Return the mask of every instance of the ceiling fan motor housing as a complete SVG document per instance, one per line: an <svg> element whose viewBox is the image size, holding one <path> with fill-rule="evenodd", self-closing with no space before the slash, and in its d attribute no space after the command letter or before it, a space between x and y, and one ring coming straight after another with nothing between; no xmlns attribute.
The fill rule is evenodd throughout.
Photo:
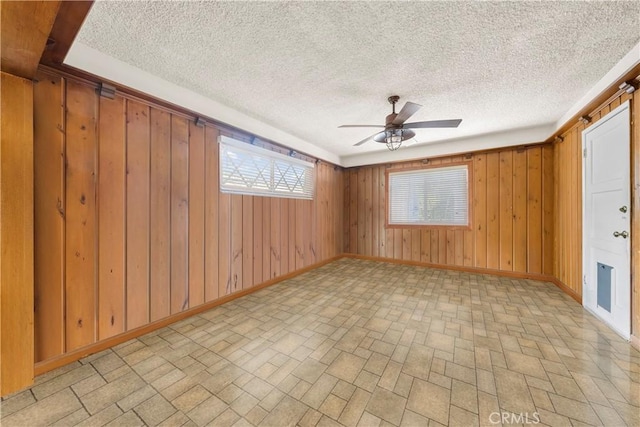
<svg viewBox="0 0 640 427"><path fill-rule="evenodd" d="M386 115L385 125L385 129L401 128L403 126L394 125L393 122L397 115L397 113L392 113L387 116Z"/></svg>

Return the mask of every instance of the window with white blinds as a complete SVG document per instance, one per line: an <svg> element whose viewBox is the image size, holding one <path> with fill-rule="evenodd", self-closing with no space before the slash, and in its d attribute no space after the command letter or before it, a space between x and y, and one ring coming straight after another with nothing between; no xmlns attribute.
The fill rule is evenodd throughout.
<svg viewBox="0 0 640 427"><path fill-rule="evenodd" d="M314 164L249 144L224 136L219 136L220 158L220 191L227 193L268 196L292 198L313 199L314 191Z"/></svg>
<svg viewBox="0 0 640 427"><path fill-rule="evenodd" d="M418 170L388 172L388 225L421 225L444 226L469 226L469 196L468 165L457 165L455 166L430 168Z"/></svg>

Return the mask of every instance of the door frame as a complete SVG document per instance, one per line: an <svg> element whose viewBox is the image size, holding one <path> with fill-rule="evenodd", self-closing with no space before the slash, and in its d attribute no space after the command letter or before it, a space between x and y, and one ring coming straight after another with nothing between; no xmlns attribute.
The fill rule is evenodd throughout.
<svg viewBox="0 0 640 427"><path fill-rule="evenodd" d="M633 307L632 300L633 296L632 269L632 253L631 242L633 234L632 225L633 212L632 177L633 170L632 159L632 143L631 110L631 102L627 100L619 106L612 110L591 126L583 130L581 135L582 161L582 275L583 284L582 293L582 304L585 309L607 325L610 329L618 334L628 341L631 336L633 325ZM586 204L587 199L586 194L587 159L585 155L586 145L586 134L601 126L609 120L626 111L628 119L626 123L629 148L629 175L627 180L629 191L629 231L631 235L627 242L627 254L629 269L629 294L628 298L629 310L629 331L621 331L602 317L595 311L587 305L587 300L591 297L586 292L591 292L594 284L594 278L590 278L591 284L588 291L585 288L587 276L589 259L588 255L589 251L588 240L588 235L586 216L587 213Z"/></svg>

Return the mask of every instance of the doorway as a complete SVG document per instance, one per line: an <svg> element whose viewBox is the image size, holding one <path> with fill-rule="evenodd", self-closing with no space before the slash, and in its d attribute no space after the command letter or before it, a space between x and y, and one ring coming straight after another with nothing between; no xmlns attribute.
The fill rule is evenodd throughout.
<svg viewBox="0 0 640 427"><path fill-rule="evenodd" d="M630 282L630 220L631 216L630 181L630 106L628 101L612 111L594 125L584 130L582 135L583 165L583 306L606 323L626 339L630 338L631 303Z"/></svg>

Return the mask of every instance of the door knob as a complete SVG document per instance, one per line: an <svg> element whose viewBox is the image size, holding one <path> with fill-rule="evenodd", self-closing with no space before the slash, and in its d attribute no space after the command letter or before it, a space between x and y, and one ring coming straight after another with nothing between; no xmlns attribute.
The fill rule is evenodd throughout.
<svg viewBox="0 0 640 427"><path fill-rule="evenodd" d="M620 212L625 213L626 213L628 209L626 205L624 206L623 206L620 208L619 209Z"/></svg>
<svg viewBox="0 0 640 427"><path fill-rule="evenodd" d="M622 231L622 232L615 231L614 233L613 231L613 236L616 237L623 237L625 240L629 235L630 234L626 231Z"/></svg>

